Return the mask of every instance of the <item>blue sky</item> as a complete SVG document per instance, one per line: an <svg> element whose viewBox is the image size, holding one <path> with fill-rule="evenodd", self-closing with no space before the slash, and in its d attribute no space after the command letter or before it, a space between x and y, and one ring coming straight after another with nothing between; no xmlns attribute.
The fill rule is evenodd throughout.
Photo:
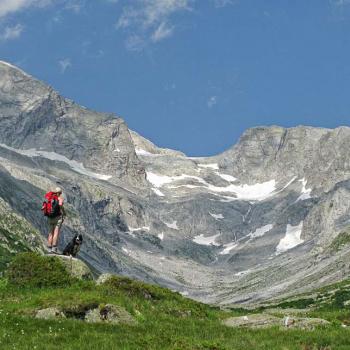
<svg viewBox="0 0 350 350"><path fill-rule="evenodd" d="M294 126L299 124L326 127L333 127L350 124L350 0L101 0L0 0L0 59L13 63L52 86L62 94L89 108L100 111L112 112L124 118L129 127L160 146L178 149L193 157L217 154L232 146L246 128L262 125Z"/></svg>

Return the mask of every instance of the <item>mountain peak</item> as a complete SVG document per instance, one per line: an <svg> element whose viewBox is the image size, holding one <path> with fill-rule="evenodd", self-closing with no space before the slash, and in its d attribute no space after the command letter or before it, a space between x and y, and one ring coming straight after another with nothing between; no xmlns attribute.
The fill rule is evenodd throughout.
<svg viewBox="0 0 350 350"><path fill-rule="evenodd" d="M18 67L9 63L5 61L0 60L0 69L2 65L5 68L9 69L14 70L26 76L27 77L31 77L32 79L32 76L31 76L27 73Z"/></svg>

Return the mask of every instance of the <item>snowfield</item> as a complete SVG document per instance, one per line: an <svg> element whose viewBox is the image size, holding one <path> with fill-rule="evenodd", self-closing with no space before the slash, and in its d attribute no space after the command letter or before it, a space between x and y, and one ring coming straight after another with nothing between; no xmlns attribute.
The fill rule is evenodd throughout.
<svg viewBox="0 0 350 350"><path fill-rule="evenodd" d="M296 201L296 202L306 200L311 198L311 194L312 190L311 188L307 189L306 187L307 183L307 179L306 181L304 177L303 179L299 180L299 182L302 182L302 187L301 194Z"/></svg>
<svg viewBox="0 0 350 350"><path fill-rule="evenodd" d="M230 253L234 248L238 246L238 243L234 242L230 243L224 245L225 249L224 249L218 254L222 255L225 255Z"/></svg>
<svg viewBox="0 0 350 350"><path fill-rule="evenodd" d="M253 232L248 235L249 236L252 238L262 237L265 233L269 232L273 227L273 225L271 224L267 225L266 225L257 229Z"/></svg>
<svg viewBox="0 0 350 350"><path fill-rule="evenodd" d="M10 147L4 144L0 144L0 146L7 149L22 155L30 157L42 157L54 161L58 161L63 162L70 166L73 170L83 175L102 180L107 181L112 178L112 176L95 173L85 168L82 163L80 163L74 160L71 160L62 155L52 152L42 151L34 149L21 150Z"/></svg>
<svg viewBox="0 0 350 350"><path fill-rule="evenodd" d="M206 237L202 234L199 235L194 237L193 240L196 243L201 245L205 245L209 246L211 245L220 246L220 244L215 242L216 238L220 236L220 234L218 234L211 236Z"/></svg>
<svg viewBox="0 0 350 350"><path fill-rule="evenodd" d="M244 185L237 185L231 184L225 187L221 187L210 184L203 179L197 176L193 176L184 174L176 176L159 175L151 172L147 172L147 179L154 187L159 188L177 181L188 179L195 180L202 185L183 184L175 186L167 186L171 189L175 189L183 187L192 189L197 188L202 188L213 193L230 193L236 196L228 199L236 200L238 199L245 200L252 200L259 201L264 200L275 194L276 188L276 180L271 180L263 183L259 183L252 185L242 184Z"/></svg>
<svg viewBox="0 0 350 350"><path fill-rule="evenodd" d="M277 247L276 248L276 252L277 254L282 253L299 245L303 243L305 241L301 239L301 235L303 226L303 220L299 225L295 226L289 225L288 223L287 227L285 237L281 239Z"/></svg>
<svg viewBox="0 0 350 350"><path fill-rule="evenodd" d="M177 230L179 230L178 226L177 225L177 221L174 221L171 223L164 222L165 225L170 228Z"/></svg>

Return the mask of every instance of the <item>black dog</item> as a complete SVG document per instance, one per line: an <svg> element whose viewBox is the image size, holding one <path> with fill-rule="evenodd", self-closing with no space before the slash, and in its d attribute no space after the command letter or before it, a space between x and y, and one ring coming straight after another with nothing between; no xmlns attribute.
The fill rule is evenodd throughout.
<svg viewBox="0 0 350 350"><path fill-rule="evenodd" d="M81 244L82 244L83 240L83 238L81 234L76 234L73 238L68 244L63 251L63 255L71 256L76 257L79 252Z"/></svg>

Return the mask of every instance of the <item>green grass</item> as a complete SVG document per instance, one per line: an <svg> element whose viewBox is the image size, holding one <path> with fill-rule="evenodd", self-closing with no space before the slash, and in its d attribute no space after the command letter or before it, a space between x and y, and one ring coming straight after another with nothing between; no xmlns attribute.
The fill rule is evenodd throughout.
<svg viewBox="0 0 350 350"><path fill-rule="evenodd" d="M83 281L71 280L64 287L58 284L41 283L49 279L41 269L42 265L33 254L27 254L26 263L35 265L41 272L33 277L35 283L17 283L12 280L0 279L0 349L61 349L95 349L102 350L106 349L195 350L256 350L346 350L350 350L350 330L341 327L341 324L350 324L350 310L344 303L348 297L350 281L344 282L318 291L321 300L326 295L328 299L316 308L314 298L313 308L308 312L308 316L325 318L331 322L330 326L318 328L313 331L295 330L286 330L275 327L260 330L230 328L222 325L221 321L226 318L257 312L240 309L224 312L219 309L186 298L167 289L137 281L125 277L117 276L106 283L98 286L92 281ZM124 307L137 321L135 325L88 324L81 320L86 311L92 308L101 307L110 303ZM40 320L34 318L36 311L48 307L58 307L69 318L57 320ZM309 307L308 297L303 296L300 300L296 299L293 303L285 301L282 307ZM23 262L23 256L19 256L12 264L18 272ZM60 267L55 263L50 269L60 271Z"/></svg>
<svg viewBox="0 0 350 350"><path fill-rule="evenodd" d="M342 232L334 239L329 247L331 252L336 252L340 250L345 246L349 244L350 244L350 233L349 231L346 231Z"/></svg>
<svg viewBox="0 0 350 350"><path fill-rule="evenodd" d="M32 225L23 218L12 212L12 210L0 199L0 277L7 268L9 263L18 252L26 252L36 250L40 250L41 242L40 235L38 231L32 227Z"/></svg>

